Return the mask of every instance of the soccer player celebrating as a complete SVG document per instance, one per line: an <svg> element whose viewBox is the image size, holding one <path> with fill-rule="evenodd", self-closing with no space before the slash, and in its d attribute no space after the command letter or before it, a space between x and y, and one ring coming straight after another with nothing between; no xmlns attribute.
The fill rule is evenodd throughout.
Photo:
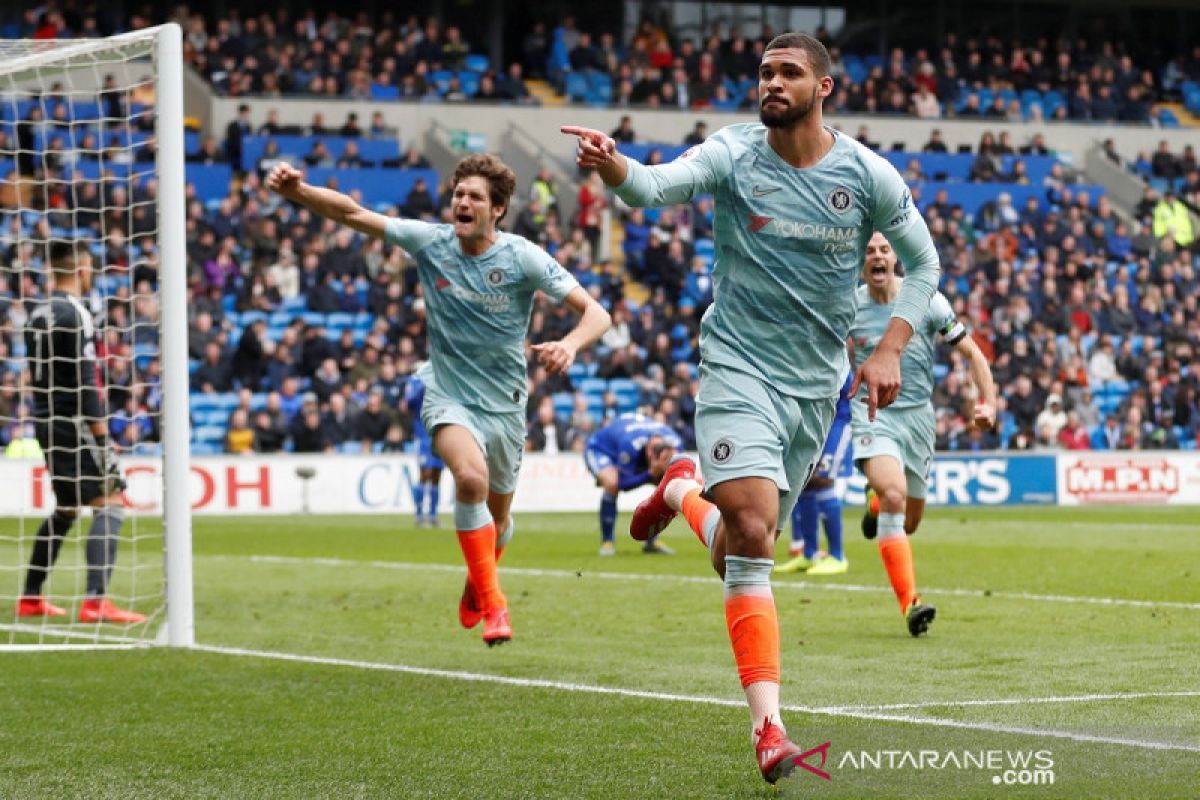
<svg viewBox="0 0 1200 800"><path fill-rule="evenodd" d="M614 529L617 514L617 494L649 483L658 484L668 466L683 444L677 432L664 424L640 414L626 412L591 435L587 441L584 455L587 468L603 491L600 508L600 521L602 540L599 556L615 556ZM657 534L646 540L642 552L653 554L674 554L671 549L657 542Z"/></svg>
<svg viewBox="0 0 1200 800"><path fill-rule="evenodd" d="M800 494L792 514L792 542L789 548L790 560L775 569L781 573L805 572L811 575L829 575L844 574L848 569L848 561L844 555L841 494L836 481L850 477L852 468L851 419L851 394L852 379L848 377L841 390L833 423L814 473ZM827 556L818 559L818 521L823 522L828 545Z"/></svg>
<svg viewBox="0 0 1200 800"><path fill-rule="evenodd" d="M854 318L855 289L869 235L880 228L902 255L910 269L883 339L854 379L867 386L870 414L892 402L900 388L900 353L924 313L937 283L938 259L928 231L898 173L885 160L823 123L821 105L833 90L828 54L821 42L803 33L786 33L768 43L759 66L760 122L727 126L670 164L646 168L619 155L613 140L597 130L566 126L561 131L578 137L576 161L582 168L593 169L632 207L681 203L703 194L715 195L714 302L702 321L700 386L696 419L700 458L707 487L702 491L690 459L677 459L669 466L654 495L634 512L630 533L640 541L661 530L680 510L710 552L715 570L723 576L726 624L752 717L757 763L763 778L772 783L793 771L802 751L788 739L780 717L780 633L770 584L775 538L817 462L833 420L839 391L849 371L845 341Z"/></svg>
<svg viewBox="0 0 1200 800"><path fill-rule="evenodd" d="M36 435L43 451L56 503L55 511L39 527L17 612L18 617L63 617L68 612L42 596L43 583L56 562L64 539L76 520L80 505L92 506L93 514L86 545L87 595L79 610L79 621L130 624L146 621L144 615L117 607L105 596L115 563L124 515L122 491L125 487L114 450L107 439L104 401L98 384L95 354L95 331L91 315L79 299L92 288L92 258L86 244L56 240L49 245L50 296L30 313L25 333Z"/></svg>
<svg viewBox="0 0 1200 800"><path fill-rule="evenodd" d="M406 380L403 400L406 408L413 420L413 438L418 448L418 466L420 472L418 482L413 488L414 505L416 509L415 522L417 527L438 528L438 511L441 477L445 464L433 451L432 441L421 420L421 411L424 401L425 387L418 370ZM497 551L501 551L508 541L497 542Z"/></svg>
<svg viewBox="0 0 1200 800"><path fill-rule="evenodd" d="M609 316L552 257L523 237L501 232L495 227L507 211L515 186L515 174L495 156L478 154L460 160L452 178L451 225L396 219L365 209L346 194L305 183L300 172L288 164L275 165L267 179L268 188L324 217L404 248L416 261L428 313L431 361L419 372L426 389L421 420L433 438L433 449L451 472L456 485L455 526L467 568L467 586L460 604L460 622L469 629L483 620L483 639L490 646L512 639L511 621L496 569L498 545L510 537L510 509L524 447L527 392L525 340L535 294L539 290L582 315L575 328L560 340L533 346L540 364L552 375L566 372L579 349L593 343L611 325Z"/></svg>
<svg viewBox="0 0 1200 800"><path fill-rule="evenodd" d="M978 396L973 412L973 424L989 430L995 423L997 401L993 379L985 356L956 318L945 296L936 291L901 360L902 387L895 401L871 420L860 403L852 404L856 464L862 469L879 504L876 515L869 508L876 501L869 496L862 529L869 540L878 536L879 551L912 636L923 635L937 613L933 606L922 604L917 594L911 548L906 535L915 532L923 514L935 433L935 417L932 402L935 337L939 335L966 358ZM850 334L855 363L865 363L882 343L882 336L907 281L896 275L897 254L884 236L876 232L868 243L863 270L865 285L858 288L856 318Z"/></svg>

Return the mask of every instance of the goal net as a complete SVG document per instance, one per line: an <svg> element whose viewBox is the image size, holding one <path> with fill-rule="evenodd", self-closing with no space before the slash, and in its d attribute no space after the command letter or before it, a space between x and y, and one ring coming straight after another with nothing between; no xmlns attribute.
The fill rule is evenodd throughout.
<svg viewBox="0 0 1200 800"><path fill-rule="evenodd" d="M0 648L33 649L192 642L191 553L188 507L188 445L181 33L174 24L102 40L0 40L0 447ZM52 272L50 254L68 242L91 252L92 275L63 290L62 270ZM99 403L72 402L69 394L80 384L94 384ZM121 502L100 513L89 499L119 490ZM80 506L73 523L69 510Z"/></svg>

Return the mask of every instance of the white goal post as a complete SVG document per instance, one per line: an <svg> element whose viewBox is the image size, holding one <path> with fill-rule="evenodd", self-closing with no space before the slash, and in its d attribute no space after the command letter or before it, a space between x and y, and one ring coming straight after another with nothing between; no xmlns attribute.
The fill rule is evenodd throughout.
<svg viewBox="0 0 1200 800"><path fill-rule="evenodd" d="M190 500L182 32L176 23L106 38L75 40L0 40L0 257L10 255L0 266L0 344L4 349L0 409L9 457L27 458L29 480L2 490L39 498L39 517L0 519L0 650L151 644L192 646L194 639ZM84 551L89 532L86 512L75 521L45 582L45 601L66 614L34 615L22 600L37 531L55 507L29 407L28 369L21 370L28 310L45 298L50 242L65 240L85 243L93 252L93 291L79 298L96 327L101 397L120 389L126 406L106 405L105 428L124 430L126 439L108 435L122 458L129 454L154 457L155 468L139 467L139 480L161 483L161 505L146 515L127 508L115 558L107 558L107 594L147 617L143 623L82 620L97 567L93 553Z"/></svg>

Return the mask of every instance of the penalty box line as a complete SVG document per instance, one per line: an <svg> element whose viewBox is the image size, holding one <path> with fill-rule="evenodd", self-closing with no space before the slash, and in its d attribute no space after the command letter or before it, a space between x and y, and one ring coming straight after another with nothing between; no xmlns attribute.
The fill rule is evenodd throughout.
<svg viewBox="0 0 1200 800"><path fill-rule="evenodd" d="M1200 603L1189 602L1061 595L969 589L943 589L924 587L921 594L931 597L939 595L1055 603L1082 604L1122 607L1200 610ZM264 555L238 556L213 555L195 557L198 559L249 561L253 563L303 566L303 565L445 572L465 574L465 566L434 563L399 562L376 560L360 561L335 558ZM619 581L651 581L657 583L717 584L720 579L716 577L644 573L633 573L512 567L498 567L502 574L536 577L583 579L588 578ZM891 588L886 586L805 581L775 580L771 588L779 590L814 590L892 594Z"/></svg>
<svg viewBox="0 0 1200 800"><path fill-rule="evenodd" d="M739 708L746 706L744 700L643 690L531 678L521 678L500 675L328 657L214 645L196 644L192 649L203 652L240 657L407 674L441 679L637 699ZM837 709L792 705L784 705L782 710L794 713L976 731L990 733L1052 738L1161 751L1179 751L1200 753L1200 744L1162 742L1053 729L944 719L924 716L915 717L867 710Z"/></svg>

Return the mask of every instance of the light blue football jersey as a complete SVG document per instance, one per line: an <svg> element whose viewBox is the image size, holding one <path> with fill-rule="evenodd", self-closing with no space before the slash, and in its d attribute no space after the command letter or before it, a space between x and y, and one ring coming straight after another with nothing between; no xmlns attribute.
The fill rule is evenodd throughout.
<svg viewBox="0 0 1200 800"><path fill-rule="evenodd" d="M849 370L845 341L854 318L854 290L864 259L866 246L875 229L881 231L904 262L910 276L893 312L916 327L937 284L939 265L933 242L902 178L888 162L849 137L834 131L835 144L817 165L802 170L789 165L767 144L767 128L755 122L725 127L669 165L646 167L630 160L627 178L615 191L628 205L641 207L684 203L701 194L715 195L715 234L714 302L701 322L701 356L706 363L749 373L788 395L804 398L835 398Z"/></svg>
<svg viewBox="0 0 1200 800"><path fill-rule="evenodd" d="M524 410L527 397L525 342L535 293L540 290L559 303L579 284L574 277L538 246L519 236L498 232L498 240L481 256L464 255L452 225L390 218L384 239L403 248L414 258L425 297L431 368L440 389L465 405L492 411Z"/></svg>
<svg viewBox="0 0 1200 800"><path fill-rule="evenodd" d="M924 317L914 329L913 336L904 350L901 361L901 390L891 407L899 409L923 406L930 404L934 388L933 369L937 334L955 342L965 334L965 329L957 319L946 297L939 292L935 292ZM875 350L893 313L893 304L878 303L871 299L867 286L860 286L856 291L857 309L851 333L856 368L862 365ZM866 398L868 389L860 386L859 397Z"/></svg>

